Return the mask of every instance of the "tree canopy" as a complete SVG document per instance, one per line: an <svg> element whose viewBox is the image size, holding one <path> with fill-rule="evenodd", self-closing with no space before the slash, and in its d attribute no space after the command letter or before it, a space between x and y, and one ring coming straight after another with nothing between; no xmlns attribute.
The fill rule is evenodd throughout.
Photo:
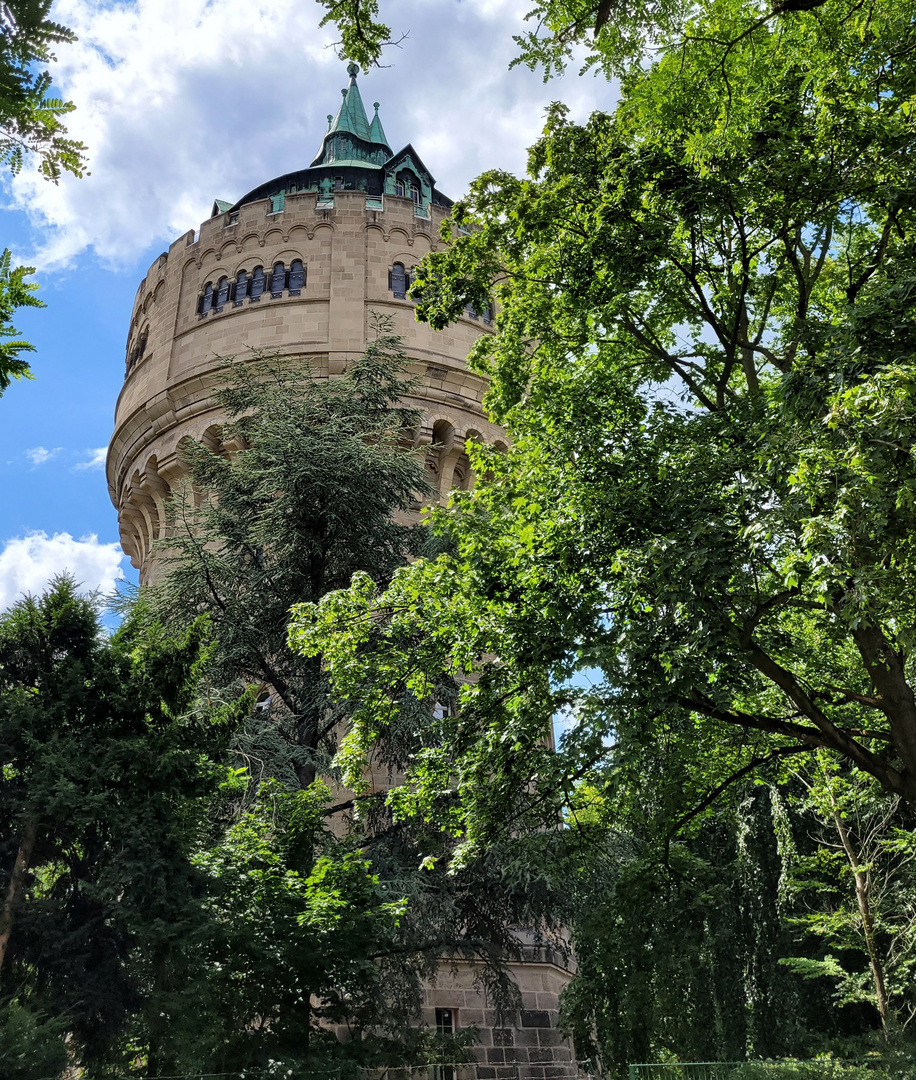
<svg viewBox="0 0 916 1080"><path fill-rule="evenodd" d="M86 146L67 137L62 118L75 108L73 103L47 96L53 82L49 71L43 66L56 59L53 50L56 45L77 40L72 32L49 18L52 0L10 0L0 7L0 166L7 166L14 175L20 172L26 160L36 157L43 177L56 184L64 171L82 178L86 165ZM33 267L11 267L11 252L7 248L0 255L0 397L14 379L32 378L30 367L21 354L35 351L33 346L23 339L11 323L18 308L45 306L34 295L38 284L25 280L36 271Z"/></svg>
<svg viewBox="0 0 916 1080"><path fill-rule="evenodd" d="M0 163L9 167L14 174L19 172L28 157L36 155L43 176L56 184L64 171L79 177L83 175L86 163L86 146L67 137L62 118L75 109L73 103L47 96L52 84L52 78L45 65L55 60L54 46L75 42L75 35L67 28L49 18L52 0L8 0L0 12Z"/></svg>
<svg viewBox="0 0 916 1080"><path fill-rule="evenodd" d="M459 553L405 569L379 594L366 582L299 614L294 634L307 651L318 647L370 742L398 710L405 689L422 696L463 670L478 680L462 687L453 742L419 760L409 790L428 794L456 769L468 813L482 824L499 820L493 803L511 791L528 803L532 779L558 778L556 760L539 749L564 699L578 712L563 775L574 778L613 752L619 774L641 784L639 746L667 731L676 750L669 773L651 777L671 823L745 770L826 748L914 806L916 798L916 713L913 690L912 331L911 19L901 4L828 5L740 35L752 9L722 0L695 15L689 45L626 77L618 110L575 125L558 105L530 156L528 178L485 173L453 214L462 231L421 265L412 291L420 316L440 328L494 289L500 302L497 333L479 340L470 362L493 377L488 404L516 439L508 456L477 460L488 479L442 523ZM575 667L598 667L605 680L590 694L566 689ZM506 786L482 781L492 767L505 771Z"/></svg>

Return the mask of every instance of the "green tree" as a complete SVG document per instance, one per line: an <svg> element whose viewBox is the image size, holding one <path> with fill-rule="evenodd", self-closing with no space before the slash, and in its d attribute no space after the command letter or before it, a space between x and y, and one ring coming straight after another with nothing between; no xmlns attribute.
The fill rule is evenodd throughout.
<svg viewBox="0 0 916 1080"><path fill-rule="evenodd" d="M410 703L372 760L373 788L359 775L351 791L339 792L340 770L332 763L345 714L329 691L320 660L304 657L287 643L289 609L298 599L319 598L361 574L385 582L413 555L429 547L429 531L402 523L430 495L422 460L412 447L419 411L404 404L412 392L402 345L381 323L379 335L341 377L329 380L279 359L236 361L216 396L226 415L219 446L201 443L183 448L192 486L175 497L169 533L159 547L161 582L150 590L155 611L178 632L205 611L215 634L205 670L210 699L254 705L232 736L238 789L222 831L197 858L211 876L213 917L237 929L196 954L216 957L197 982L195 1011L177 1004L165 1010L181 1025L200 1015L202 1057L171 1057L185 1069L232 1063L244 1053L261 1063L299 1044L303 1059L331 1051L316 1034L308 1051L306 1036L320 1017L365 1032L351 1053L398 1063L446 1051L408 1030L417 1013L421 974L433 971L443 954L473 958L493 1000L507 1004L516 999L504 962L520 951L512 926L536 926L546 937L556 936L557 920L551 886L507 849L471 860L457 873L448 872L453 837L415 817L394 822L384 799L384 783L426 746L435 745L448 721L431 699ZM335 911L334 889L350 897L353 931L335 936L323 929L313 942L306 893L314 888L314 910ZM176 968L171 984L188 988L190 969ZM259 865L257 879L239 876L247 862ZM255 1032L253 1016L272 1017ZM329 802L323 778L339 793ZM442 706L455 689L443 687ZM378 930L374 945L360 943ZM299 932L287 930L301 916Z"/></svg>
<svg viewBox="0 0 916 1080"><path fill-rule="evenodd" d="M259 740L279 738L288 750L283 758L275 741L265 751L286 782L307 787L333 752L338 715L332 707L319 662L305 659L286 644L289 609L299 599L314 599L348 585L354 572L368 572L383 582L419 548L423 533L396 520L429 493L423 463L404 441L419 420L418 410L399 403L412 387L402 376L407 364L399 339L379 328L379 335L339 379L319 379L311 369L264 357L231 363L215 398L227 416L218 453L203 443L188 442L183 449L190 483L173 498L169 535L160 545L161 583L151 590L157 612L166 624L182 630L202 612L208 612L215 634L208 671L214 687L227 689L252 684L263 688L262 712L255 713L249 732L254 757Z"/></svg>
<svg viewBox="0 0 916 1080"><path fill-rule="evenodd" d="M420 697L462 669L479 677L461 690L454 740L419 763L408 793L429 803L445 775L457 775L471 834L505 818L499 799L539 800L557 813L543 791L559 774L540 747L577 664L601 668L605 685L578 698L579 724L566 756L567 777L612 754L627 782L660 784L669 824L707 793L762 762L825 748L877 780L886 792L916 806L916 701L912 688L913 501L911 401L913 366L911 169L911 70L902 56L914 34L906 10L889 1L854 12L828 5L737 41L723 66L716 42L731 39L749 15L747 5L721 0L696 18L691 47L629 77L617 113L574 125L558 105L531 156L529 179L486 173L454 216L468 231L422 265L414 289L419 315L440 328L495 287L501 305L497 333L479 340L470 362L494 377L488 402L516 439L509 456L477 462L493 476L444 523L459 553L401 571L381 595L365 582L300 614L293 634L306 651L320 650L341 693L350 696L364 752L397 712L404 684ZM651 777L643 769L639 748L665 732L678 746L677 771ZM490 768L506 783L483 781Z"/></svg>
<svg viewBox="0 0 916 1080"><path fill-rule="evenodd" d="M826 951L822 958L794 957L783 961L808 978L829 978L835 981L839 1004L866 1002L877 1010L885 1036L897 1036L916 1015L913 974L916 961L916 890L914 834L899 815L899 807L881 796L865 778L844 776L838 765L821 753L812 765L812 775L804 777L806 791L803 804L818 831L819 849L807 857L795 855L788 868L793 892L798 896L796 925L823 940Z"/></svg>
<svg viewBox="0 0 916 1080"><path fill-rule="evenodd" d="M607 75L623 74L643 61L647 53L674 51L693 39L694 29L689 22L697 13L697 7L683 0L642 0L624 5L607 0L536 0L522 20L535 29L520 28L513 38L520 51L510 66L523 65L543 72L545 80L564 71L570 61L585 55L583 72L595 67ZM409 31L393 42L391 26L380 21L379 0L318 0L327 11L320 25L334 25L342 35L336 46L342 59L350 58L368 66L380 64L385 48L401 41ZM718 49L720 57L746 36L797 13L821 8L829 0L777 0L770 4L746 5L740 23L730 36L709 38Z"/></svg>
<svg viewBox="0 0 916 1080"><path fill-rule="evenodd" d="M160 989L147 1011L149 1031L155 1035L156 1052L146 1059L146 1076L196 1072L237 1072L246 1068L327 1067L342 1060L371 1057L371 1029L388 1023L383 1007L389 998L381 984L385 968L372 960L391 947L403 905L382 889L361 853L332 834L324 811L331 796L320 782L294 792L273 779L262 784L254 800L194 854L203 918L181 946L163 959ZM359 1041L348 1053L335 1040L334 1026L346 1027Z"/></svg>
<svg viewBox="0 0 916 1080"><path fill-rule="evenodd" d="M96 604L77 595L73 580L57 579L40 599L25 598L0 618L0 922L0 1004L14 1044L24 1040L37 1063L52 1054L55 1029L78 1061L93 1062L117 1057L120 1035L149 992L133 956L174 936L193 890L190 854L203 812L215 786L215 772L204 754L222 739L204 717L186 712L192 700L202 629L198 624L180 641L170 641L130 619L110 640L101 635Z"/></svg>
<svg viewBox="0 0 916 1080"><path fill-rule="evenodd" d="M0 8L0 166L7 166L15 176L28 158L37 157L43 177L57 184L64 171L81 178L86 166L86 146L67 137L62 118L76 107L71 103L47 96L52 84L51 74L42 66L55 60L53 50L56 45L77 40L70 30L49 19L51 0L10 0ZM20 354L34 351L34 346L22 339L11 323L18 308L44 306L33 294L38 284L24 280L36 271L28 266L11 269L11 254L7 248L0 256L0 396L14 378L32 378L29 364Z"/></svg>
<svg viewBox="0 0 916 1080"><path fill-rule="evenodd" d="M0 256L0 397L14 379L32 378L30 367L20 354L34 351L34 346L20 337L20 333L12 324L12 319L17 309L24 307L42 307L46 306L33 295L38 287L37 283L26 281L28 277L35 272L33 267L18 267L11 270L11 253L6 249Z"/></svg>
<svg viewBox="0 0 916 1080"><path fill-rule="evenodd" d="M52 77L44 66L56 59L53 50L56 45L76 41L75 35L67 28L49 18L52 0L9 0L0 13L0 164L9 166L14 174L19 172L28 156L37 156L43 177L57 183L63 170L81 178L86 162L84 145L67 137L61 119L76 108L72 103L47 96L52 84Z"/></svg>

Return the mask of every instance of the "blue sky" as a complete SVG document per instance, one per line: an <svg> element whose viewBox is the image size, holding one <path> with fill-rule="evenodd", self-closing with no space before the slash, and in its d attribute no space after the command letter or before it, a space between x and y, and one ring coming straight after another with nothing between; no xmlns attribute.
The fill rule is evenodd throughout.
<svg viewBox="0 0 916 1080"><path fill-rule="evenodd" d="M16 324L38 349L32 360L36 381L15 383L0 400L0 609L24 590L37 591L52 573L69 568L89 588L111 589L119 576L136 577L117 545L117 524L101 465L123 376L125 337L135 291L151 262L172 240L207 217L214 198L234 199L267 179L307 164L319 146L327 113L336 111L347 74L329 46L334 36L317 28L322 9L308 0L274 0L268 9L198 0L134 0L128 3L58 0L51 15L78 32L79 44L60 47L53 72L60 94L78 104L68 128L89 146L91 176L50 186L27 168L17 179L4 178L0 202L0 245L11 248L18 262L38 265L44 310L23 312ZM456 198L484 168L524 169L526 147L537 137L546 104L558 98L568 102L576 119L614 104L615 88L599 79L571 74L546 86L531 72L507 69L529 0L388 0L385 12L397 34L409 33L386 67L359 76L364 102L379 101L387 136L396 148L411 141L433 172L441 190Z"/></svg>

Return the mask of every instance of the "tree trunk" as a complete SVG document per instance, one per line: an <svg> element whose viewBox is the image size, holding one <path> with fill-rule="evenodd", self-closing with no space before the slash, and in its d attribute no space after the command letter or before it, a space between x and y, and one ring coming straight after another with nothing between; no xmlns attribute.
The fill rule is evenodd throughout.
<svg viewBox="0 0 916 1080"><path fill-rule="evenodd" d="M885 1038L888 1036L889 1006L882 963L878 953L874 932L874 922L870 904L870 871L862 871L860 858L853 846L852 839L831 792L830 796L835 826L854 875L857 900L861 918L870 967L876 992L877 1005Z"/></svg>
<svg viewBox="0 0 916 1080"><path fill-rule="evenodd" d="M153 968L153 985L152 992L146 1006L148 1035L146 1077L153 1080L172 1071L168 1059L167 1049L169 1018L163 1012L162 1006L166 999L169 976L169 946L167 944L156 947Z"/></svg>
<svg viewBox="0 0 916 1080"><path fill-rule="evenodd" d="M37 823L33 818L26 822L24 833L17 854L0 914L0 971L2 971L7 948L15 918L16 908L21 897L37 837Z"/></svg>

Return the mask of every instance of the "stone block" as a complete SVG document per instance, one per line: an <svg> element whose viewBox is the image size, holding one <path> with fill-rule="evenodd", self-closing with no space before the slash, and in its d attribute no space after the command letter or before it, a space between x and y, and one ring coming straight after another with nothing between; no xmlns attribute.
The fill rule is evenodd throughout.
<svg viewBox="0 0 916 1080"><path fill-rule="evenodd" d="M542 1047L554 1047L562 1045L564 1041L561 1032L556 1029L544 1028L539 1031L539 1042Z"/></svg>
<svg viewBox="0 0 916 1080"><path fill-rule="evenodd" d="M529 1010L523 1009L521 1012L521 1026L525 1028L550 1028L550 1018L546 1010Z"/></svg>
<svg viewBox="0 0 916 1080"><path fill-rule="evenodd" d="M487 1051L487 1060L488 1064L505 1064L505 1053L504 1049L498 1049L494 1048Z"/></svg>

